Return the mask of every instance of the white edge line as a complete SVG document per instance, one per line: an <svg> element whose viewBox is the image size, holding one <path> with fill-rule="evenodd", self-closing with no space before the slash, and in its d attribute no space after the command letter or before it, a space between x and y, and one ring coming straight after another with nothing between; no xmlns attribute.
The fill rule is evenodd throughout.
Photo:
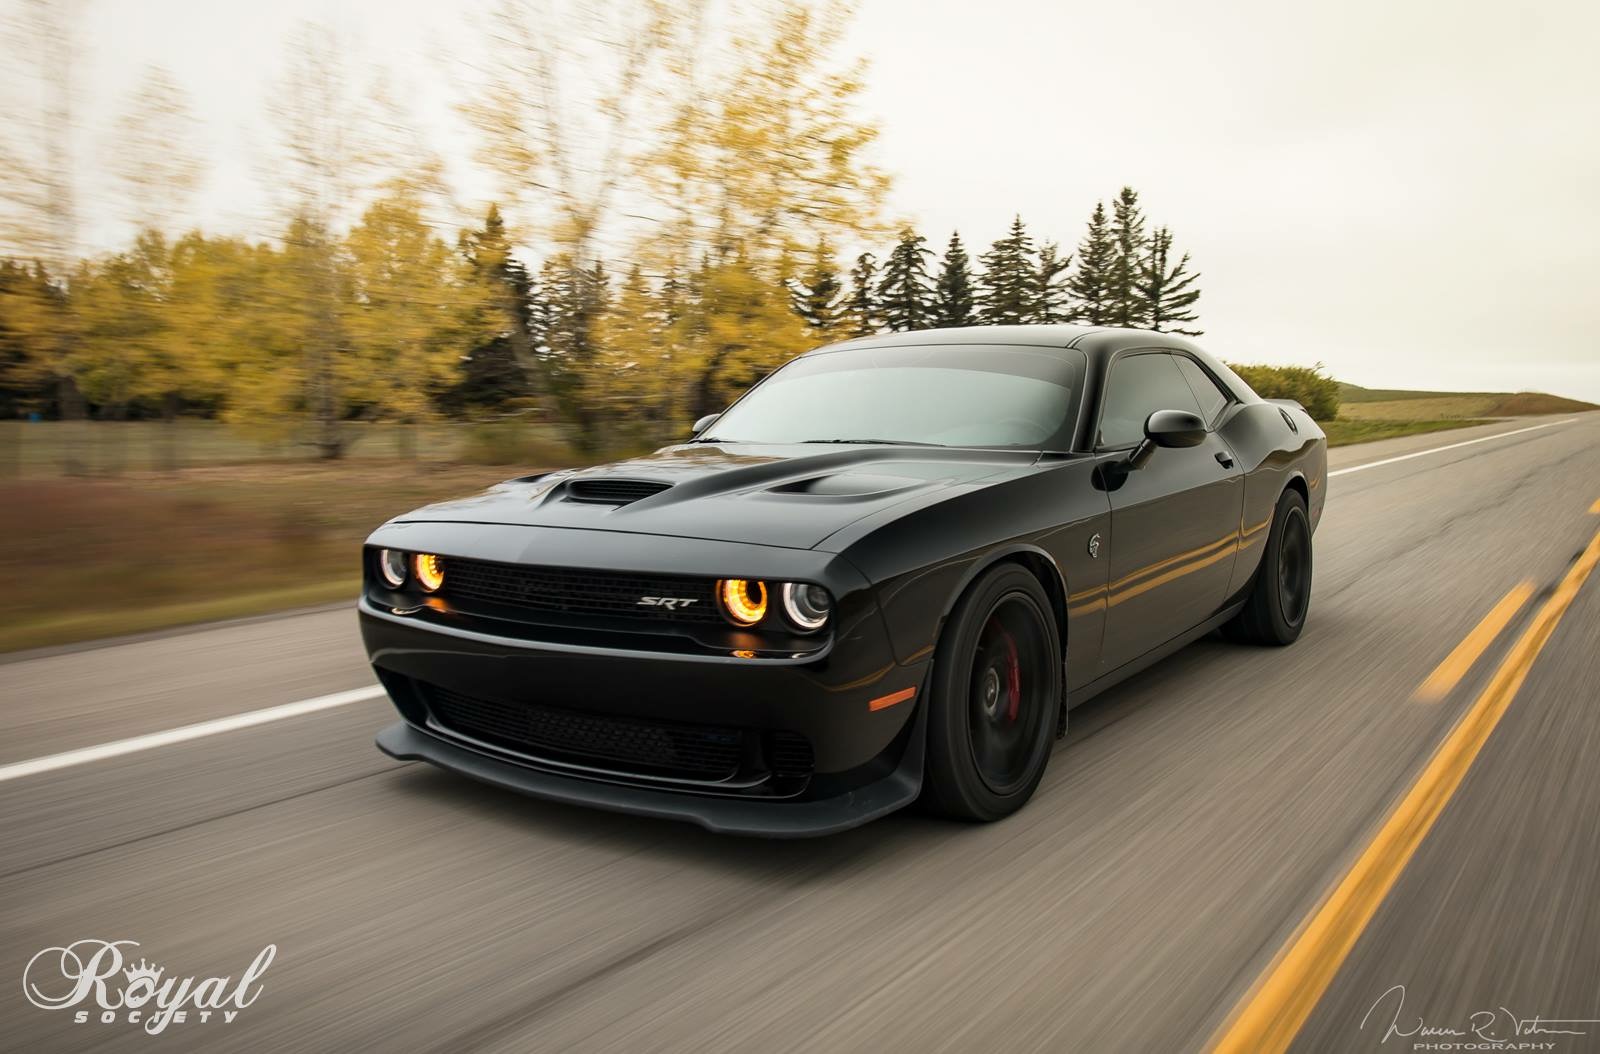
<svg viewBox="0 0 1600 1054"><path fill-rule="evenodd" d="M1532 426L1405 454L1332 471L1327 474L1329 478L1463 447L1533 431L1574 422L1578 418L1570 418L1559 421L1547 422Z"/></svg>
<svg viewBox="0 0 1600 1054"><path fill-rule="evenodd" d="M0 782L20 778L196 739L377 698L386 694L380 685L371 686L322 696L106 743L94 746L0 766Z"/></svg>

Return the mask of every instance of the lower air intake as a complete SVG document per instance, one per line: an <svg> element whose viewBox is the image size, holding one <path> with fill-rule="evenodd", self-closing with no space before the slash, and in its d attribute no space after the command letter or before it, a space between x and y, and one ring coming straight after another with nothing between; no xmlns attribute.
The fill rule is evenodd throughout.
<svg viewBox="0 0 1600 1054"><path fill-rule="evenodd" d="M425 693L436 721L446 730L528 756L640 774L704 781L728 780L739 771L745 732L734 728L653 722L528 703L511 703L480 698L438 688L429 688Z"/></svg>

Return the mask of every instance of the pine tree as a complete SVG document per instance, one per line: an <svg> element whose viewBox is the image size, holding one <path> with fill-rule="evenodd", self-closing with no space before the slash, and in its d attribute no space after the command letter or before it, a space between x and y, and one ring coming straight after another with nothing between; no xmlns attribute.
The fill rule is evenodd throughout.
<svg viewBox="0 0 1600 1054"><path fill-rule="evenodd" d="M540 277L543 344L540 351L545 383L565 419L576 426L578 446L589 452L599 448L603 423L597 409L604 392L589 387L599 355L597 328L610 303L609 277L599 260L584 268L564 256L545 261Z"/></svg>
<svg viewBox="0 0 1600 1054"><path fill-rule="evenodd" d="M1201 293L1193 286L1200 275L1188 272L1189 254L1183 254L1175 264L1170 263L1172 236L1169 228L1163 227L1156 230L1150 239L1148 250L1140 271L1140 290L1144 299L1143 312L1150 329L1159 332L1169 332L1198 337L1204 331L1183 326L1198 320L1193 308Z"/></svg>
<svg viewBox="0 0 1600 1054"><path fill-rule="evenodd" d="M485 337L467 352L460 382L444 401L451 407L499 407L513 399L527 395L530 385L526 366L533 362L534 335L533 280L526 266L512 254L505 224L497 205L491 204L482 230L462 233L460 250L471 264L477 279L489 293L484 323Z"/></svg>
<svg viewBox="0 0 1600 1054"><path fill-rule="evenodd" d="M1053 242L1046 242L1040 247L1035 275L1034 302L1033 312L1035 321L1042 324L1053 324L1071 321L1070 295L1067 286L1067 276L1072 258L1070 254L1062 258L1058 245Z"/></svg>
<svg viewBox="0 0 1600 1054"><path fill-rule="evenodd" d="M935 288L935 326L939 328L953 328L977 325L974 291L969 258L958 232L954 232L947 247Z"/></svg>
<svg viewBox="0 0 1600 1054"><path fill-rule="evenodd" d="M1148 242L1144 216L1138 206L1138 195L1132 188L1124 186L1114 202L1111 235L1114 249L1108 283L1109 325L1128 328L1146 328L1149 324L1144 297L1139 287L1141 266Z"/></svg>
<svg viewBox="0 0 1600 1054"><path fill-rule="evenodd" d="M990 250L981 256L984 270L980 283L981 318L985 325L1025 324L1034 321L1035 291L1037 276L1032 239L1027 233L1021 217L1017 215L1006 237L994 242Z"/></svg>
<svg viewBox="0 0 1600 1054"><path fill-rule="evenodd" d="M877 263L871 252L864 252L858 257L857 262L851 273L851 286L845 310L845 316L851 335L860 336L875 334L881 329L881 311L876 298Z"/></svg>
<svg viewBox="0 0 1600 1054"><path fill-rule="evenodd" d="M928 262L934 255L926 246L926 239L909 228L903 231L887 262L878 289L879 307L885 324L891 331L902 332L930 328L934 323L934 295L932 279L928 272Z"/></svg>
<svg viewBox="0 0 1600 1054"><path fill-rule="evenodd" d="M829 244L824 240L819 240L811 267L802 280L792 280L789 284L792 307L810 329L821 335L830 334L840 323L844 314L844 289Z"/></svg>
<svg viewBox="0 0 1600 1054"><path fill-rule="evenodd" d="M1103 203L1097 202L1088 222L1087 230L1076 255L1077 264L1068 281L1068 290L1072 300L1075 320L1089 325L1100 326L1111 324L1110 283L1115 251L1108 218Z"/></svg>

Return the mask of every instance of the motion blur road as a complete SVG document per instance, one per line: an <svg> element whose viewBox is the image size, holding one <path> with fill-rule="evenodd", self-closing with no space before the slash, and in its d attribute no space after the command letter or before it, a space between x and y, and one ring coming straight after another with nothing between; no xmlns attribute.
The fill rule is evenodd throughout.
<svg viewBox="0 0 1600 1054"><path fill-rule="evenodd" d="M18 1050L929 1050L1176 1051L1204 1049L1428 766L1437 747L1474 704L1600 527L1600 414L1520 421L1333 450L1308 632L1287 650L1203 641L1076 711L1035 799L1019 816L991 826L962 826L907 812L827 840L779 844L713 836L692 827L547 805L379 755L371 739L392 713L378 698L39 773L6 775L5 765L369 685L352 609L272 618L0 664L0 1047ZM1465 1030L1471 1011L1504 1007L1523 1018L1600 1019L1600 574L1577 591L1488 740L1300 1028L1294 1050L1412 1050L1412 1039L1383 1036L1391 1018ZM257 1000L230 1023L189 1021L157 1035L31 1006L20 981L35 951L87 938L133 940L171 975L238 975L266 943L278 946ZM1439 700L1417 701L1418 688L1509 592L1527 581L1533 591ZM1559 1051L1600 1051L1599 1022L1536 1036ZM1517 434L1400 460L1386 459L1512 431Z"/></svg>

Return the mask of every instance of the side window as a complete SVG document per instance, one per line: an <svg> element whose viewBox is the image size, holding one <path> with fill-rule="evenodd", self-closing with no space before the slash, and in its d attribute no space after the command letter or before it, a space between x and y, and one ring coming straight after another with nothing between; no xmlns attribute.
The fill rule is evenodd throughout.
<svg viewBox="0 0 1600 1054"><path fill-rule="evenodd" d="M1156 410L1172 409L1200 413L1200 407L1172 355L1158 352L1122 356L1114 362L1109 376L1101 413L1098 446L1108 448L1131 447L1143 438L1145 420Z"/></svg>
<svg viewBox="0 0 1600 1054"><path fill-rule="evenodd" d="M1209 374L1193 360L1185 356L1174 356L1175 360L1190 385L1201 408L1201 415L1208 425L1214 424L1218 415L1227 404L1229 397Z"/></svg>

